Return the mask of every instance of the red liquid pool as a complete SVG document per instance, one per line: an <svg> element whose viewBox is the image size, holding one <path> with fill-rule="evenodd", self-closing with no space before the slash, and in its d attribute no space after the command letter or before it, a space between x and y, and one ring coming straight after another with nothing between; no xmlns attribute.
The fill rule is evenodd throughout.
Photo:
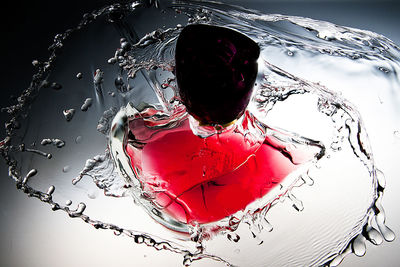
<svg viewBox="0 0 400 267"><path fill-rule="evenodd" d="M285 144L273 137L267 135L263 143L248 139L234 127L222 133L205 138L194 135L190 128L188 119L181 120L178 126L168 129L157 130L148 127L143 119L132 119L129 124L130 131L125 149L133 169L139 179L144 190L159 209L181 222L186 223L194 222L203 223L217 221L245 208L248 204L265 195L301 164L310 160L320 151L319 147L311 146L307 149L287 151Z"/></svg>

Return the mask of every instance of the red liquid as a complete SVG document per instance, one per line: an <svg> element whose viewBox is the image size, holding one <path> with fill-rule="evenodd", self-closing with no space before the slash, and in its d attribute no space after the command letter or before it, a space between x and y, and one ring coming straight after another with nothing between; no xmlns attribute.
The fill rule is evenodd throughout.
<svg viewBox="0 0 400 267"><path fill-rule="evenodd" d="M242 209L255 200L264 196L302 163L311 159L319 152L319 147L312 147L308 150L288 153L281 142L274 138L267 137L263 144L246 140L240 132L232 130L206 138L200 138L192 133L187 119L183 120L180 125L172 129L158 131L147 128L142 119L135 119L130 122L129 128L135 138L127 141L126 152L130 159L131 164L138 175L145 192L149 194L155 204L163 211L181 222L186 223L193 221L200 223L207 223L222 219Z"/></svg>

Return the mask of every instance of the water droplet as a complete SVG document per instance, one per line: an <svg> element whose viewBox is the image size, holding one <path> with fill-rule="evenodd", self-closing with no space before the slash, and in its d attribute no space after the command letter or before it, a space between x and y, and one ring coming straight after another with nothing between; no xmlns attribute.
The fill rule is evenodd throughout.
<svg viewBox="0 0 400 267"><path fill-rule="evenodd" d="M135 236L135 238L134 239L137 244L140 244L144 242L144 240L143 236Z"/></svg>
<svg viewBox="0 0 400 267"><path fill-rule="evenodd" d="M233 242L238 242L240 240L240 236L238 234L234 233L231 233L227 234L228 241L229 240Z"/></svg>
<svg viewBox="0 0 400 267"><path fill-rule="evenodd" d="M299 211L303 211L304 207L302 201L301 201L294 196L291 192L292 191L288 191L287 195L288 199L290 199L292 202L292 206L295 210Z"/></svg>
<svg viewBox="0 0 400 267"><path fill-rule="evenodd" d="M52 144L58 148L63 148L61 147L65 146L65 142L64 141L57 138L53 139L45 138L46 139L42 139L41 144L41 145L46 146L44 145Z"/></svg>
<svg viewBox="0 0 400 267"><path fill-rule="evenodd" d="M113 57L107 60L109 61L106 61L110 64L115 64L117 62L117 58L115 57Z"/></svg>
<svg viewBox="0 0 400 267"><path fill-rule="evenodd" d="M117 90L121 92L124 92L128 91L127 87L124 82L122 76L117 76L115 79L114 83Z"/></svg>
<svg viewBox="0 0 400 267"><path fill-rule="evenodd" d="M81 110L85 112L85 111L89 110L88 109L92 104L92 98L86 98L82 106L81 105Z"/></svg>
<svg viewBox="0 0 400 267"><path fill-rule="evenodd" d="M365 237L361 235L358 235L352 243L352 246L354 254L360 257L365 255L366 251Z"/></svg>
<svg viewBox="0 0 400 267"><path fill-rule="evenodd" d="M400 131L397 130L393 132L394 137L398 139L400 139Z"/></svg>
<svg viewBox="0 0 400 267"><path fill-rule="evenodd" d="M77 136L75 139L75 143L78 144L80 144L82 141L83 137L81 136Z"/></svg>
<svg viewBox="0 0 400 267"><path fill-rule="evenodd" d="M66 206L70 206L72 203L72 201L71 200L67 200L65 203Z"/></svg>
<svg viewBox="0 0 400 267"><path fill-rule="evenodd" d="M62 171L65 173L69 172L71 168L69 165L65 165L67 166L64 166Z"/></svg>
<svg viewBox="0 0 400 267"><path fill-rule="evenodd" d="M21 147L20 145L20 150L23 151L30 152L40 155L49 159L53 158L52 157L52 154L41 151L36 149L26 148L25 148L22 143Z"/></svg>
<svg viewBox="0 0 400 267"><path fill-rule="evenodd" d="M94 76L93 82L95 85L99 85L103 83L104 72L99 69L96 69Z"/></svg>
<svg viewBox="0 0 400 267"><path fill-rule="evenodd" d="M74 218L75 217L80 217L82 215L86 208L86 206L83 202L79 203L76 210L72 210L69 212L69 216Z"/></svg>
<svg viewBox="0 0 400 267"><path fill-rule="evenodd" d="M98 122L97 129L100 132L106 135L106 133L107 135L110 128L113 117L114 117L118 110L114 107L111 107L111 108L103 112L103 115Z"/></svg>
<svg viewBox="0 0 400 267"><path fill-rule="evenodd" d="M187 267L191 265L192 262L191 259L187 258L185 260L184 258L183 265L183 266Z"/></svg>
<svg viewBox="0 0 400 267"><path fill-rule="evenodd" d="M47 191L47 195L52 195L53 194L55 190L55 185L54 187L53 185L49 187Z"/></svg>
<svg viewBox="0 0 400 267"><path fill-rule="evenodd" d="M384 217L385 215L380 212L380 213L376 215L376 221L379 229L383 236L386 241L390 242L394 240L395 239L395 235L393 231L388 227L385 225L384 221L385 221Z"/></svg>
<svg viewBox="0 0 400 267"><path fill-rule="evenodd" d="M71 121L75 113L75 109L67 109L63 111L63 114L65 118L68 122Z"/></svg>
<svg viewBox="0 0 400 267"><path fill-rule="evenodd" d="M382 244L383 240L383 238L381 234L375 229L371 227L371 229L367 231L367 237L369 241L375 245L379 245Z"/></svg>
<svg viewBox="0 0 400 267"><path fill-rule="evenodd" d="M312 186L314 184L314 180L312 179L308 173L306 174L301 175L301 179L305 182L304 183L310 186ZM327 156L328 158L328 155Z"/></svg>
<svg viewBox="0 0 400 267"><path fill-rule="evenodd" d="M387 74L391 71L390 70L384 67L379 67L378 69L384 73Z"/></svg>
<svg viewBox="0 0 400 267"><path fill-rule="evenodd" d="M76 74L76 78L80 80L81 78L82 80L83 74L80 72Z"/></svg>
<svg viewBox="0 0 400 267"><path fill-rule="evenodd" d="M88 198L92 199L96 199L98 195L98 192L94 190L89 190L87 193Z"/></svg>
<svg viewBox="0 0 400 267"><path fill-rule="evenodd" d="M383 190L386 186L386 180L384 174L381 170L377 169L376 171L376 175L379 187L380 186Z"/></svg>
<svg viewBox="0 0 400 267"><path fill-rule="evenodd" d="M121 49L124 51L129 50L131 48L131 44L125 40L121 42Z"/></svg>
<svg viewBox="0 0 400 267"><path fill-rule="evenodd" d="M51 88L55 90L60 90L62 88L61 84L54 82L51 84Z"/></svg>
<svg viewBox="0 0 400 267"><path fill-rule="evenodd" d="M31 169L27 174L22 181L22 184L26 184L29 179L30 178L36 175L37 174L37 170L35 169Z"/></svg>
<svg viewBox="0 0 400 267"><path fill-rule="evenodd" d="M45 145L50 144L52 143L51 139L44 139L41 141L41 145Z"/></svg>

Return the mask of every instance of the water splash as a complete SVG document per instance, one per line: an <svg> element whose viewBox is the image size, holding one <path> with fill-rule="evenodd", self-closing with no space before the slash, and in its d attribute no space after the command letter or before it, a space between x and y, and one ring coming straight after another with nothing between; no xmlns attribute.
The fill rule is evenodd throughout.
<svg viewBox="0 0 400 267"><path fill-rule="evenodd" d="M9 167L9 173L20 190L49 204L53 210L63 210L71 217L77 217L99 229L107 229L132 237L135 243L184 254L184 265L201 258L211 258L234 265L257 266L264 264L275 266L288 265L338 265L346 254L364 255L366 241L377 244L394 239L394 234L385 224L385 215L381 203L385 186L383 173L377 169L372 148L379 151L379 133L384 127L376 127L376 116L371 115L371 104L379 97L381 109L396 107L399 98L392 88L398 88L399 48L389 40L377 34L304 18L278 15L266 15L244 9L215 3L178 1L161 3L150 1L111 5L86 15L77 27L56 36L50 48L51 55L46 62L35 61L38 71L28 89L23 91L16 104L3 109L12 116L5 128L7 137L0 143L1 152ZM48 168L50 157L53 164L61 163L58 172L66 166L85 165L76 177L74 190L89 186L82 177L87 176L109 196L119 199L129 195L139 204L137 185L127 182L126 173L117 174L116 169L121 169L122 160L117 160L115 166L108 151L103 152L107 142L105 137L96 133L108 134L114 117L120 107L129 105L140 111L150 106L170 112L177 104L173 72L174 44L182 26L188 23L206 23L225 26L243 32L258 42L262 49L261 68L251 108L267 125L274 125L323 142L327 148L326 155L313 166L289 179L279 188L237 214L214 224L190 226L191 236L172 236L167 230L151 232L130 230L89 217L82 196L73 191L70 199L55 201L58 186L63 190L68 187ZM63 89L71 87L57 71L57 64L63 64L63 55L58 53L61 47L68 50L65 40L74 40L71 34L88 27L104 20L117 29L106 38L113 37L120 46L108 61L110 54L104 54L104 61L115 69L105 65L86 72L94 79L91 98L99 100L83 115L78 111L85 99L70 97L75 93ZM42 111L39 107L50 107L46 117L56 123L66 123L58 118L63 109L47 104L42 95L51 93L58 99L68 101L69 108L63 114L73 132L71 141L54 124L43 131L36 130L35 125L40 125ZM44 146L45 152L25 146L38 140L46 140L46 136L60 136L49 141L57 146L52 140L66 140L67 145L61 150L53 150L53 146ZM130 26L139 23L139 11L154 19L153 25L137 32ZM392 126L399 125L397 117L392 114L389 136L397 138ZM322 214L331 216L325 224L312 222ZM360 71L350 79L347 75L354 66ZM371 74L375 77L367 84L360 79ZM93 143L95 148L86 146L81 136ZM375 84L381 85L382 92L376 97ZM84 190L86 198L94 195L92 189ZM359 99L360 88L369 101ZM78 162L72 164L69 154L77 156ZM39 89L50 87L55 90L45 93ZM87 73L80 69L79 82ZM35 169L25 164L27 156ZM102 93L110 90L109 99ZM72 203L79 203L75 208L71 208ZM397 113L395 108L387 114ZM356 187L357 191L345 191ZM152 5L162 6L156 10ZM77 151L87 152L81 156ZM74 176L71 169L67 174Z"/></svg>

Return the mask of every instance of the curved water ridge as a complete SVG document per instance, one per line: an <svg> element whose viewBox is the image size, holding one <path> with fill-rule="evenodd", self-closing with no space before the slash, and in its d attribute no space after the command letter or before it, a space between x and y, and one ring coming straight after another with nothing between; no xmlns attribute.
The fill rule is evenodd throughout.
<svg viewBox="0 0 400 267"><path fill-rule="evenodd" d="M108 229L132 237L135 242L183 254L186 266L194 260L209 258L238 266L299 266L338 265L347 253L365 254L365 240L377 244L394 239L394 234L385 224L385 216L381 203L385 186L384 175L376 166L384 165L383 171L397 169L388 163L393 152L386 150L397 136L392 134L400 129L399 114L399 49L393 42L378 34L299 17L260 14L259 12L212 2L182 1L138 1L126 4L115 4L87 14L77 27L56 36L51 48L52 54L46 62L38 62L38 73L34 76L30 87L22 93L15 105L5 108L12 118L6 125L7 136L1 143L1 152L9 166L10 174L21 191L51 205L53 210L63 210L71 217L77 217L99 229ZM137 184L126 182L123 161L111 156L107 148L107 137L120 108L128 104L140 111L149 106L160 108L167 114L180 103L176 97L173 60L176 38L184 25L189 23L205 23L227 27L240 31L254 39L261 46L262 54L256 88L249 109L268 126L271 136L288 144L286 151L295 150L297 137L306 136L325 144L324 156L284 181L280 187L240 212L218 222L205 225L190 225L191 236L174 234L150 220L137 219L149 217L142 208L126 206L125 199L134 198L135 202L144 205ZM115 29L111 35L120 45L113 56L109 52L99 53L105 65L98 68L84 62L75 63L74 68L88 64L92 72L88 83L71 86L64 82L62 87L57 83L64 76L72 80L72 75L57 71L60 65L69 63L58 52L67 40L80 46L87 41L77 33L83 28L97 36L103 35L93 26L100 21L105 25L112 25ZM89 213L86 205L103 208L109 205L135 209L138 215L128 223L126 218L117 214ZM49 109L47 119L53 122L41 130L34 127L42 119L42 106ZM52 146L38 146L41 140L59 140ZM85 81L85 75L74 69L78 82ZM72 111L69 119L52 115ZM53 107L46 103L50 100L66 104ZM384 122L376 115L377 111L388 116ZM97 197L95 190L104 190L105 196ZM144 23L149 16L153 18L153 24ZM84 140L92 140L93 146L86 145ZM146 25L142 30L134 25ZM66 134L57 128L70 130ZM63 174L55 171L57 165ZM71 203L80 203L73 209ZM82 87L86 93L82 96Z"/></svg>

